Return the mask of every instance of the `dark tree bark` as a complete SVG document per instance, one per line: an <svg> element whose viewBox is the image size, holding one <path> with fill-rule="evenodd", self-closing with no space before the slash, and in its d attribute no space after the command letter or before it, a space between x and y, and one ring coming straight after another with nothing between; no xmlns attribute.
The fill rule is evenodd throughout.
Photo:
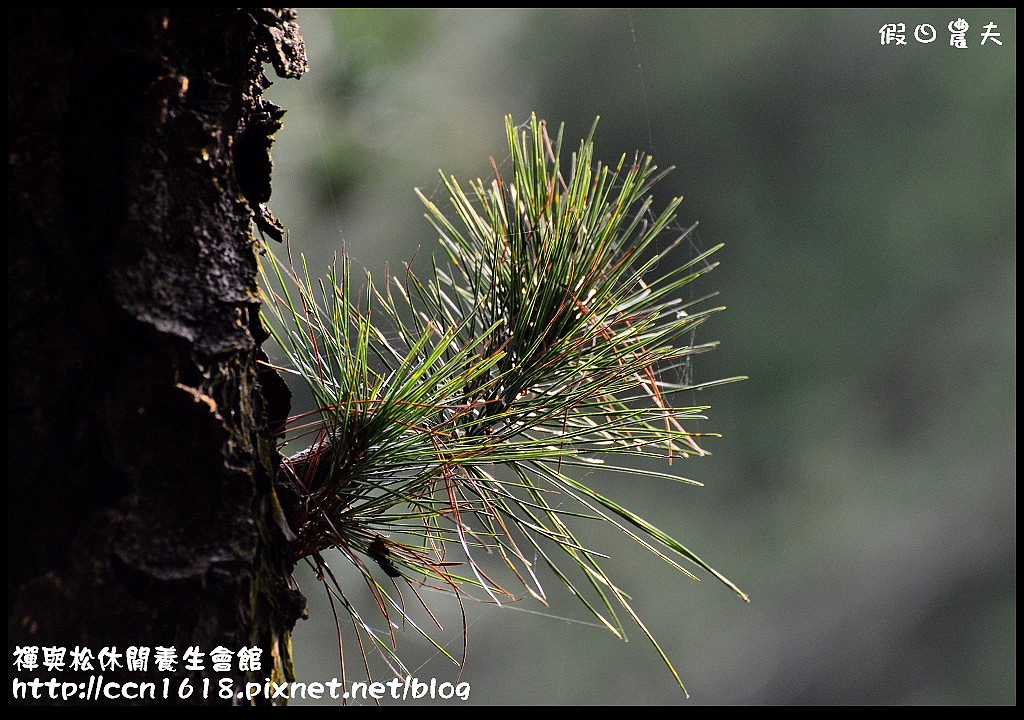
<svg viewBox="0 0 1024 720"><path fill-rule="evenodd" d="M262 671L217 673L197 673L193 679L231 677L236 683L290 675L289 632L302 610L302 596L289 585L292 561L287 530L273 489L278 459L273 431L288 411L288 394L276 374L261 371L255 247L250 222L275 235L276 222L262 206L270 197L269 135L279 126L280 110L264 99L263 62L272 62L279 76L297 77L305 71L304 48L291 10L245 9L53 10L9 10L8 340L9 374L8 532L9 676L46 679L54 673L13 670L11 654L16 646L102 647L158 646L262 649ZM103 672L105 679L154 679L151 673ZM84 680L90 673L68 673L61 679Z"/></svg>

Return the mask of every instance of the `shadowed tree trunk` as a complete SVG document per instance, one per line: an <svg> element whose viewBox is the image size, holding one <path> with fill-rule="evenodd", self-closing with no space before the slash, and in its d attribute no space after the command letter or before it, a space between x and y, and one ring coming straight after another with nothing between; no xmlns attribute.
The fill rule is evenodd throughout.
<svg viewBox="0 0 1024 720"><path fill-rule="evenodd" d="M190 645L207 654L205 673L155 672L102 671L105 680L171 679L172 702L181 678L211 678L211 702L217 702L218 678L261 681L290 674L289 632L302 610L302 596L288 584L293 562L273 487L277 461L273 432L288 412L288 394L276 373L261 372L255 250L250 222L275 235L277 224L262 206L270 196L269 136L279 125L280 110L262 98L264 62L271 62L281 77L297 77L305 71L304 49L292 11L260 9L9 10L8 119L9 442L8 527L9 678L84 681L101 672L96 655L105 647L175 647L180 657ZM19 648L62 647L68 649L65 674L13 667L14 652ZM208 653L219 645L232 651L254 646L262 649L261 670L212 672ZM73 647L91 649L94 672L70 672ZM204 702L198 692L184 702Z"/></svg>

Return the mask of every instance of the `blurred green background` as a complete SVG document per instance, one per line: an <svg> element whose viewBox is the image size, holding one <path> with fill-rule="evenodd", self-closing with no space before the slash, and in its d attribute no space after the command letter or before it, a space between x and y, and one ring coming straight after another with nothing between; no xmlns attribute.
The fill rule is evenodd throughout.
<svg viewBox="0 0 1024 720"><path fill-rule="evenodd" d="M589 478L606 492L681 539L737 582L753 599L749 606L712 581L693 584L624 537L603 530L591 536L614 555L608 566L677 664L695 703L1016 703L1015 11L351 10L300 10L312 71L299 82L278 82L268 94L289 110L276 144L273 208L290 229L293 246L321 268L344 243L357 264L375 272L438 248L411 188L436 195L438 167L465 179L487 174L487 157L505 158L502 115L563 121L571 148L599 114L598 155L608 161L637 148L678 169L660 186L661 197L685 195L680 222L701 221L696 243L704 249L724 241L720 267L700 284L730 308L702 328L700 340L721 339L722 347L696 362L698 381L745 373L751 380L705 392L695 401L714 405L704 431L722 432L711 457L674 467L706 488L631 483L628 477ZM566 619L470 603L468 680L474 703L678 703L682 698L651 646L635 631L627 645L594 626L571 599L557 595L550 609L525 599L518 607ZM334 621L314 577L301 574L313 617L296 628L295 651L300 680L324 680L340 675ZM454 679L454 669L410 632L399 646L419 678ZM908 24L908 46L880 46L879 30L888 21ZM970 22L967 50L950 48L946 24L960 16ZM458 649L459 615L450 600L433 598ZM933 45L914 42L913 27L928 21L940 31ZM1004 45L979 45L983 24L996 22Z"/></svg>

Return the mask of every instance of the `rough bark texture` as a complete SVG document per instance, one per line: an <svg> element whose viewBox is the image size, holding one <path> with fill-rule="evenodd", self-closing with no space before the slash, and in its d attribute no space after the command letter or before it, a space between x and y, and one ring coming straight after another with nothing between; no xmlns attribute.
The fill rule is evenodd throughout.
<svg viewBox="0 0 1024 720"><path fill-rule="evenodd" d="M181 653L189 646L264 649L261 672L195 673L192 679L231 677L238 683L290 674L289 632L302 610L302 596L288 585L293 562L273 487L278 459L272 430L288 412L288 397L278 376L258 369L260 330L252 220L272 234L276 223L262 205L270 198L269 145L281 112L263 98L263 62L272 62L279 75L296 78L305 71L304 49L292 11L258 9L34 10L9 10L8 351L9 460L8 521L9 669L14 646L90 647L173 646ZM168 674L112 672L105 679L160 680ZM8 670L11 676L47 678L54 673ZM84 682L90 673L69 673L61 678Z"/></svg>

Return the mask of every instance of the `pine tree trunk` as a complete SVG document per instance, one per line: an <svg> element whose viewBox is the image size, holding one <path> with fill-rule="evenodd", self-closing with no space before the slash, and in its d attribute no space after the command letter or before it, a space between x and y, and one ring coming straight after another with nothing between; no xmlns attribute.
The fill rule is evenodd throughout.
<svg viewBox="0 0 1024 720"><path fill-rule="evenodd" d="M305 71L304 50L292 10L241 9L9 10L8 121L9 434L8 529L9 677L81 681L102 673L104 680L171 680L172 703L181 678L211 678L211 702L244 702L216 698L217 680L260 681L290 673L289 632L302 610L302 596L288 585L292 564L287 531L273 490L277 462L273 431L288 411L288 394L277 376L258 367L261 332L255 286L257 260L250 228L253 217L272 235L276 224L262 206L270 195L269 135L277 127L278 109L263 99L263 62L272 62L279 75L296 78ZM215 649L262 648L262 670L214 672L207 654L204 673L172 673L113 671L74 672L20 671L11 664L16 647L67 647L77 647L123 651L129 646ZM204 702L198 691L183 702Z"/></svg>

